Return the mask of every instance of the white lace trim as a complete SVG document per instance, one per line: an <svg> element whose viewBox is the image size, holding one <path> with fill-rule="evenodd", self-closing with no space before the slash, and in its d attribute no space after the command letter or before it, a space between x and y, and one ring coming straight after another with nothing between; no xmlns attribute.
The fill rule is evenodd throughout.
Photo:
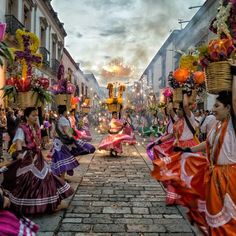
<svg viewBox="0 0 236 236"><path fill-rule="evenodd" d="M199 212L206 212L206 202L202 200L198 200L198 208Z"/></svg>
<svg viewBox="0 0 236 236"><path fill-rule="evenodd" d="M231 219L235 219L236 221L236 206L228 193L227 192L224 198L224 202L222 210L217 214L216 215L212 215L207 211L207 207L206 210L206 220L209 226L213 228L219 227L225 225L223 224L227 224Z"/></svg>

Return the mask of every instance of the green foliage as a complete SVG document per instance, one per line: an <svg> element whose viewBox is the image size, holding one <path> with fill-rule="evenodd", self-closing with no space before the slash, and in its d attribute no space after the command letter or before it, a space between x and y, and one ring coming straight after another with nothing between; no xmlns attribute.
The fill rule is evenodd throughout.
<svg viewBox="0 0 236 236"><path fill-rule="evenodd" d="M9 64L13 64L14 59L12 54L8 47L4 42L0 42L0 66L3 66L4 62L4 58Z"/></svg>

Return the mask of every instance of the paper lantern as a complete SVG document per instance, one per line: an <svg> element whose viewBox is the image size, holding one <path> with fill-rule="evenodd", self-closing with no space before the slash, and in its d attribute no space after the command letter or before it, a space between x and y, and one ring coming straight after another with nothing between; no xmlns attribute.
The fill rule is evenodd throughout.
<svg viewBox="0 0 236 236"><path fill-rule="evenodd" d="M196 71L195 73L194 71L193 77L194 75L194 80L196 84L200 84L204 83L205 79L205 73L202 71Z"/></svg>
<svg viewBox="0 0 236 236"><path fill-rule="evenodd" d="M173 76L177 82L184 83L188 78L190 74L189 71L190 70L184 69L179 68L175 70L173 74Z"/></svg>

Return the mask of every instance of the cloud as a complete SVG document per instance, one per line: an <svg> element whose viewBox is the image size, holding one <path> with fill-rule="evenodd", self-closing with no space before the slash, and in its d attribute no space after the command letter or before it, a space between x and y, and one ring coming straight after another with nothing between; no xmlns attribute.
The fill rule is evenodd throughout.
<svg viewBox="0 0 236 236"><path fill-rule="evenodd" d="M129 65L133 71L129 76L135 79L139 79L151 60L170 33L170 30L179 29L178 19L181 18L185 20L189 20L197 10L189 10L188 6L194 6L203 4L205 0L134 0L71 0L69 5L67 1L61 0L52 0L53 6L58 13L59 18L65 23L65 28L68 34L66 38L66 46L70 47L70 50L74 59L81 62L81 69L90 70L100 77L102 68L110 63L112 59L118 57L123 58L124 63ZM102 81L102 77L98 78Z"/></svg>
<svg viewBox="0 0 236 236"><path fill-rule="evenodd" d="M77 34L76 32L76 37L79 38L83 37L83 33L82 35L79 31Z"/></svg>

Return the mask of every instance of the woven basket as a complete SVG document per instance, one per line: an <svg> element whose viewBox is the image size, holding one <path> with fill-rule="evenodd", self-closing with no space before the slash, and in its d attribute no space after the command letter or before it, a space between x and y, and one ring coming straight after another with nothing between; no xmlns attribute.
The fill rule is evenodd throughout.
<svg viewBox="0 0 236 236"><path fill-rule="evenodd" d="M84 114L88 114L90 110L90 107L82 107L82 111Z"/></svg>
<svg viewBox="0 0 236 236"><path fill-rule="evenodd" d="M20 108L23 109L27 108L28 107L41 107L42 105L43 104L39 101L38 96L38 94L33 91L29 91L27 92L18 92L17 96L17 100Z"/></svg>
<svg viewBox="0 0 236 236"><path fill-rule="evenodd" d="M176 88L178 89L174 89L173 92L173 102L178 103L178 102L182 102L183 100L182 88Z"/></svg>
<svg viewBox="0 0 236 236"><path fill-rule="evenodd" d="M230 68L230 64L226 61L219 61L221 62L216 62L210 63L206 69L206 83L207 91L212 94L217 94L221 91L231 91L232 89L232 78Z"/></svg>
<svg viewBox="0 0 236 236"><path fill-rule="evenodd" d="M111 103L113 104L109 104L107 105L108 107L109 112L114 112L115 111L119 112L120 108L120 104L116 103Z"/></svg>
<svg viewBox="0 0 236 236"><path fill-rule="evenodd" d="M57 106L62 105L66 105L67 107L67 109L69 109L71 104L71 95L65 94L57 94L59 95L55 95L55 104L56 102Z"/></svg>

